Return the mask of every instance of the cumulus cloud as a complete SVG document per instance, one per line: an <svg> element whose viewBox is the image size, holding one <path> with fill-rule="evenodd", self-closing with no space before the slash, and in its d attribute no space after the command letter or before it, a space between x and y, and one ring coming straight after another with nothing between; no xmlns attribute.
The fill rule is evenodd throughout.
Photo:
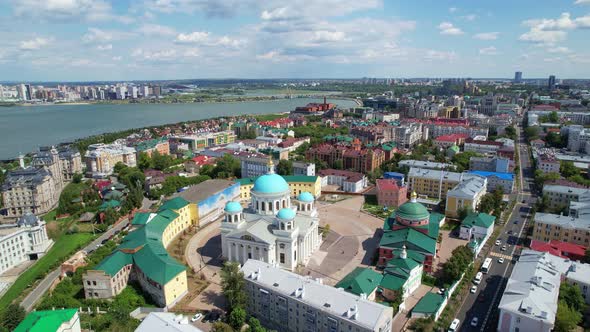
<svg viewBox="0 0 590 332"><path fill-rule="evenodd" d="M520 40L525 41L543 44L552 44L564 40L567 36L567 30L590 28L590 15L578 17L572 19L570 13L564 12L556 19L537 19L527 20L523 22L523 25L529 27L529 31L523 34L519 38Z"/></svg>
<svg viewBox="0 0 590 332"><path fill-rule="evenodd" d="M452 51L445 51L429 50L423 55L423 59L427 61L451 61L455 59L456 57L456 53Z"/></svg>
<svg viewBox="0 0 590 332"><path fill-rule="evenodd" d="M210 33L205 31L195 31L195 32L184 34L186 33L182 33L178 34L175 40L176 43L185 44L190 44L201 43L206 42L209 38Z"/></svg>
<svg viewBox="0 0 590 332"><path fill-rule="evenodd" d="M569 48L561 46L555 46L557 47L553 47L547 48L547 52L552 53L559 53L564 54L569 53L571 52Z"/></svg>
<svg viewBox="0 0 590 332"><path fill-rule="evenodd" d="M53 38L47 38L37 37L35 38L30 40L22 41L20 44L20 49L23 50L37 50L41 48L50 44L53 40Z"/></svg>
<svg viewBox="0 0 590 332"><path fill-rule="evenodd" d="M579 5L583 5L590 4L590 0L576 0L574 4Z"/></svg>
<svg viewBox="0 0 590 332"><path fill-rule="evenodd" d="M462 35L463 31L459 28L455 27L452 23L448 22L443 22L439 24L438 29L440 30L440 34L445 35Z"/></svg>
<svg viewBox="0 0 590 332"><path fill-rule="evenodd" d="M176 35L177 33L175 29L171 27L155 24L143 24L143 25L139 27L136 31L146 36L158 36L167 37Z"/></svg>
<svg viewBox="0 0 590 332"><path fill-rule="evenodd" d="M479 54L482 55L497 55L498 53L496 47L492 46L480 49L479 50Z"/></svg>
<svg viewBox="0 0 590 332"><path fill-rule="evenodd" d="M97 50L101 51L112 50L113 47L112 44L107 44L103 45L99 45L97 46Z"/></svg>
<svg viewBox="0 0 590 332"><path fill-rule="evenodd" d="M459 9L455 7L454 7L450 7L449 10L450 13L454 13Z"/></svg>
<svg viewBox="0 0 590 332"><path fill-rule="evenodd" d="M95 28L88 28L88 31L82 37L82 42L87 44L98 43L105 43L117 40L125 39L134 35L128 32L115 30L106 30Z"/></svg>
<svg viewBox="0 0 590 332"><path fill-rule="evenodd" d="M102 0L12 0L13 13L18 17L23 17L39 19L46 21L71 21L75 22L80 21L107 21L111 20L123 23L130 23L134 20L128 16L118 15L114 14L110 3Z"/></svg>
<svg viewBox="0 0 590 332"><path fill-rule="evenodd" d="M474 39L483 40L494 40L498 39L499 33L500 32L486 32L484 33L478 33L473 36Z"/></svg>
<svg viewBox="0 0 590 332"><path fill-rule="evenodd" d="M315 31L311 39L311 42L317 43L336 42L344 40L346 36L344 32L340 31L329 31L321 30L319 31Z"/></svg>

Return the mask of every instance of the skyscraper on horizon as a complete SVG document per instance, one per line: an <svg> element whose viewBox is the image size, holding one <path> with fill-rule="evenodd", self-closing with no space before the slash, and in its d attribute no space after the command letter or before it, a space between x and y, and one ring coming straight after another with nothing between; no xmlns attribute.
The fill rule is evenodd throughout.
<svg viewBox="0 0 590 332"><path fill-rule="evenodd" d="M522 81L522 72L520 71L516 71L515 74L514 79L514 83L521 83Z"/></svg>
<svg viewBox="0 0 590 332"><path fill-rule="evenodd" d="M551 91L552 90L555 88L556 81L556 77L554 75L550 75L548 81L548 87Z"/></svg>

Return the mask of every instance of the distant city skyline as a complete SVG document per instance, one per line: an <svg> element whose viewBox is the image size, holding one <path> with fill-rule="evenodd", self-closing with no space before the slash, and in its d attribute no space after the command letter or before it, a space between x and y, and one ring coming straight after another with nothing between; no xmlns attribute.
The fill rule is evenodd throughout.
<svg viewBox="0 0 590 332"><path fill-rule="evenodd" d="M411 2L372 0L359 1L345 0L147 0L140 2L123 1L57 0L15 1L0 2L0 80L17 82L44 81L115 81L211 78L293 78L436 77L513 78L516 71L522 72L522 79L556 77L560 79L590 78L590 47L586 42L590 26L590 0L564 0L559 4L530 0L514 1L474 2L465 0L432 2L423 0Z"/></svg>

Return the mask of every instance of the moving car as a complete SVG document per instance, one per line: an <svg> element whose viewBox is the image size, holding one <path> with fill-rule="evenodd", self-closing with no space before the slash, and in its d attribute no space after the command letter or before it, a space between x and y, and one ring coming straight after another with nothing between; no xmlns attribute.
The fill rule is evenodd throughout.
<svg viewBox="0 0 590 332"><path fill-rule="evenodd" d="M504 262L504 258L499 258L498 261L498 263L503 264Z"/></svg>
<svg viewBox="0 0 590 332"><path fill-rule="evenodd" d="M200 313L195 314L191 319L191 322L195 322L201 319L204 316Z"/></svg>
<svg viewBox="0 0 590 332"><path fill-rule="evenodd" d="M477 291L477 286L473 285L470 290L470 294L471 293L475 294Z"/></svg>
<svg viewBox="0 0 590 332"><path fill-rule="evenodd" d="M450 325L448 329L448 332L453 332L457 331L457 330L459 326L460 320L456 318L455 318Z"/></svg>
<svg viewBox="0 0 590 332"><path fill-rule="evenodd" d="M473 317L470 324L473 327L477 327L478 323L478 319L477 317Z"/></svg>

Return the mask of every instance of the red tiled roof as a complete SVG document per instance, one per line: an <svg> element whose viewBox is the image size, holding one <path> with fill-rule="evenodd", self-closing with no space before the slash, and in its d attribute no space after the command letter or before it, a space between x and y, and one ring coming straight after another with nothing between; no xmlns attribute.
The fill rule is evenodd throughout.
<svg viewBox="0 0 590 332"><path fill-rule="evenodd" d="M453 142L459 139L465 139L469 137L469 135L465 134L450 134L448 135L443 135L436 138L435 140L438 141Z"/></svg>
<svg viewBox="0 0 590 332"><path fill-rule="evenodd" d="M467 139L466 139L465 143L477 144L480 145L501 146L504 144L500 142L491 141L485 140L487 141L475 140L473 138L469 138Z"/></svg>
<svg viewBox="0 0 590 332"><path fill-rule="evenodd" d="M547 252L553 255L560 257L565 258L569 257L563 254L567 253L570 256L585 256L586 247L579 245L555 240L551 240L549 243L545 242L536 240L532 240L530 246L534 250L543 252Z"/></svg>
<svg viewBox="0 0 590 332"><path fill-rule="evenodd" d="M376 181L377 189L380 190L399 190L399 187L394 179L377 179Z"/></svg>

